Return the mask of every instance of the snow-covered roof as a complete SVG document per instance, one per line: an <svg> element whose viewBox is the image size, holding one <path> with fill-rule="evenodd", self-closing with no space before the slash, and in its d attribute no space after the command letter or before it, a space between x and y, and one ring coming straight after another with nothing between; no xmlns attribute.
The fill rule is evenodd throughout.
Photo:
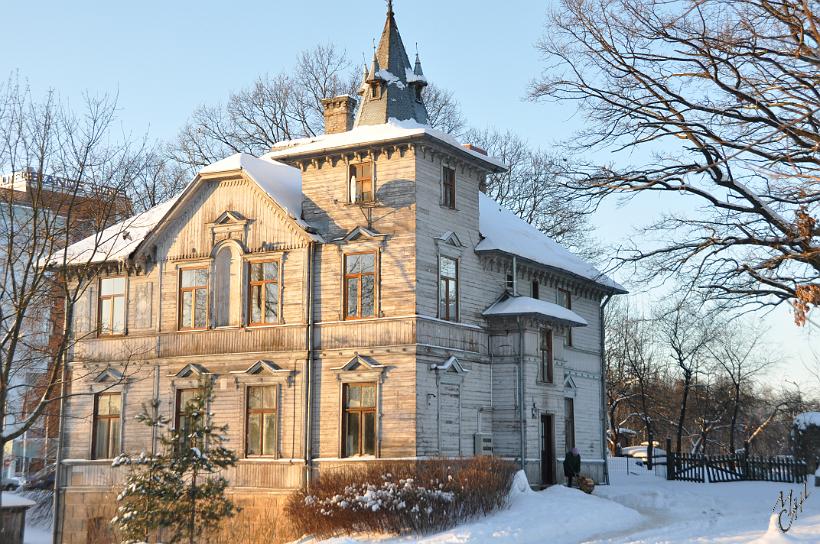
<svg viewBox="0 0 820 544"><path fill-rule="evenodd" d="M551 268L558 269L594 282L609 289L622 293L627 293L625 288L598 270L591 264L571 252L522 219L496 202L484 193L480 193L480 233L483 238L475 248L477 252L498 251L517 256Z"/></svg>
<svg viewBox="0 0 820 544"><path fill-rule="evenodd" d="M303 199L301 173L298 169L269 158L258 158L246 153L237 153L210 165L200 170L200 175L228 172L238 170L244 171L251 178L293 218L299 220L302 213L302 203Z"/></svg>
<svg viewBox="0 0 820 544"><path fill-rule="evenodd" d="M105 229L102 233L90 236L68 247L68 262L77 264L127 260L155 228L169 213L176 203L193 188L195 182L191 182L180 194L166 202ZM238 153L203 168L197 177L227 172L242 171L279 205L285 212L303 228L310 227L301 218L302 209L301 172L297 169L272 159L261 159L245 153Z"/></svg>
<svg viewBox="0 0 820 544"><path fill-rule="evenodd" d="M262 159L275 159L297 155L323 152L355 145L376 142L387 142L403 140L413 136L427 135L439 141L452 146L475 158L491 165L496 169L506 169L504 163L498 159L483 154L465 147L452 136L412 120L398 120L392 117L388 123L377 125L363 125L346 132L322 135L314 137L279 142L272 147L272 151L263 156Z"/></svg>
<svg viewBox="0 0 820 544"><path fill-rule="evenodd" d="M820 412L805 412L796 416L794 420L794 426L801 430L804 430L811 426L820 427Z"/></svg>
<svg viewBox="0 0 820 544"><path fill-rule="evenodd" d="M100 233L92 235L71 245L67 249L67 261L74 264L107 262L108 261L121 261L127 259L176 202L179 197L175 197L150 209L109 227ZM56 258L51 262L57 262Z"/></svg>
<svg viewBox="0 0 820 544"><path fill-rule="evenodd" d="M482 313L487 317L496 317L526 315L534 315L544 317L551 321L556 321L574 327L589 325L585 319L574 312L557 304L524 296L509 296L493 304Z"/></svg>

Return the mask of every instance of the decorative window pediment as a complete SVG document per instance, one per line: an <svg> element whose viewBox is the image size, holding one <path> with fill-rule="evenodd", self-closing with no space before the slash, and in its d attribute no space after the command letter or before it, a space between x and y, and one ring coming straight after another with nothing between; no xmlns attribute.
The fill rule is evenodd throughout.
<svg viewBox="0 0 820 544"><path fill-rule="evenodd" d="M387 367L376 362L370 358L360 355L356 353L353 358L340 367L331 369L336 373L339 380L344 382L357 381L367 381L380 380L384 371Z"/></svg>
<svg viewBox="0 0 820 544"><path fill-rule="evenodd" d="M93 382L97 384L113 384L122 382L123 376L121 372L113 368L108 367L99 374L94 378Z"/></svg>
<svg viewBox="0 0 820 544"><path fill-rule="evenodd" d="M241 223L243 224L247 222L247 220L243 215L238 212L234 211L226 211L221 214L213 224L216 225L222 225L234 223Z"/></svg>
<svg viewBox="0 0 820 544"><path fill-rule="evenodd" d="M457 235L453 231L448 231L436 238L436 241L439 246L444 245L460 248L466 247L461 242Z"/></svg>
<svg viewBox="0 0 820 544"><path fill-rule="evenodd" d="M243 248L246 246L248 225L250 221L237 211L223 211L216 220L207 225L211 231L212 241L212 246L216 246L220 242L227 240L234 240L240 243Z"/></svg>
<svg viewBox="0 0 820 544"><path fill-rule="evenodd" d="M171 375L171 377L176 378L198 378L211 375L211 374L206 368L199 364L191 363L182 368L180 371L175 374Z"/></svg>
<svg viewBox="0 0 820 544"><path fill-rule="evenodd" d="M245 370L233 371L229 372L234 378L237 386L241 383L286 383L292 386L293 378L295 371L282 368L272 361L264 360L258 360Z"/></svg>
<svg viewBox="0 0 820 544"><path fill-rule="evenodd" d="M574 397L577 391L577 387L573 379L570 375L566 375L564 379L564 397Z"/></svg>
<svg viewBox="0 0 820 544"><path fill-rule="evenodd" d="M450 356L444 363L438 364L431 364L429 369L439 372L448 372L458 374L464 374L469 372L469 370L465 369L458 360L455 356Z"/></svg>
<svg viewBox="0 0 820 544"><path fill-rule="evenodd" d="M334 243L341 245L356 242L375 242L381 245L388 236L365 227L359 226L349 232L343 237L334 240Z"/></svg>

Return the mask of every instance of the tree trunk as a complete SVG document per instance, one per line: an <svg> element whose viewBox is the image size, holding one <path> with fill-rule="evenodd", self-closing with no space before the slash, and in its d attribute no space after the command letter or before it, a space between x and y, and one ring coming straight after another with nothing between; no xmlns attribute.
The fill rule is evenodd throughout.
<svg viewBox="0 0 820 544"><path fill-rule="evenodd" d="M688 397L691 381L692 374L690 370L684 368L684 380L681 403L678 423L676 437L676 448L678 452L682 451L682 440L683 428L685 420L686 410Z"/></svg>
<svg viewBox="0 0 820 544"><path fill-rule="evenodd" d="M738 418L740 399L739 401L740 393L740 384L736 382L735 387L735 395L732 415L730 425L730 453L735 455L736 451L735 442L737 418Z"/></svg>

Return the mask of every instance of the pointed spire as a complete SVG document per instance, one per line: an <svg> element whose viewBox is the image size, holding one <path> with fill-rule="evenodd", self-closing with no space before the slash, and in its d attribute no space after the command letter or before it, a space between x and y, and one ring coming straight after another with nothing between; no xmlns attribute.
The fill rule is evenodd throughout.
<svg viewBox="0 0 820 544"><path fill-rule="evenodd" d="M417 56L415 70L410 61L395 20L392 0L387 1L388 10L384 27L366 82L372 86L378 80L381 84L381 91L372 93L362 103L356 125L370 125L387 123L391 118L402 120L414 120L423 124L428 123L428 116L419 91L426 84L418 57Z"/></svg>
<svg viewBox="0 0 820 544"><path fill-rule="evenodd" d="M420 77L423 78L424 76L422 68L419 54L418 49L418 45L416 42L416 47L415 66L413 71L415 75Z"/></svg>
<svg viewBox="0 0 820 544"><path fill-rule="evenodd" d="M374 52L370 70L367 76L367 83L372 83L376 81L384 81L384 80L380 73L381 69L376 53Z"/></svg>

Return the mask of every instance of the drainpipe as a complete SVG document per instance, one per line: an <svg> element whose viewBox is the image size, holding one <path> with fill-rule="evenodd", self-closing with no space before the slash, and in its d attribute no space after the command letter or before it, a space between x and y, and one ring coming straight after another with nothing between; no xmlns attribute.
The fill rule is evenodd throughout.
<svg viewBox="0 0 820 544"><path fill-rule="evenodd" d="M604 483L609 486L609 476L607 460L606 430L608 425L607 423L606 394L606 366L605 343L605 319L604 312L605 308L611 299L613 295L609 293L600 307L599 319L600 321L600 339L601 361L601 422L602 426L601 430L602 438L602 452L604 472Z"/></svg>
<svg viewBox="0 0 820 544"><path fill-rule="evenodd" d="M522 321L520 316L516 317L519 334L519 370L518 374L519 398L520 434L521 466L521 470L526 470L526 422L524 406L525 405L524 396L525 389L524 384L524 330Z"/></svg>
<svg viewBox="0 0 820 544"><path fill-rule="evenodd" d="M314 344L314 272L315 242L311 241L308 246L307 267L307 298L306 302L307 310L307 350L305 380L305 423L304 434L305 440L304 444L305 464L305 485L306 489L310 488L313 464L312 459L312 418L313 390L312 386L313 376Z"/></svg>

